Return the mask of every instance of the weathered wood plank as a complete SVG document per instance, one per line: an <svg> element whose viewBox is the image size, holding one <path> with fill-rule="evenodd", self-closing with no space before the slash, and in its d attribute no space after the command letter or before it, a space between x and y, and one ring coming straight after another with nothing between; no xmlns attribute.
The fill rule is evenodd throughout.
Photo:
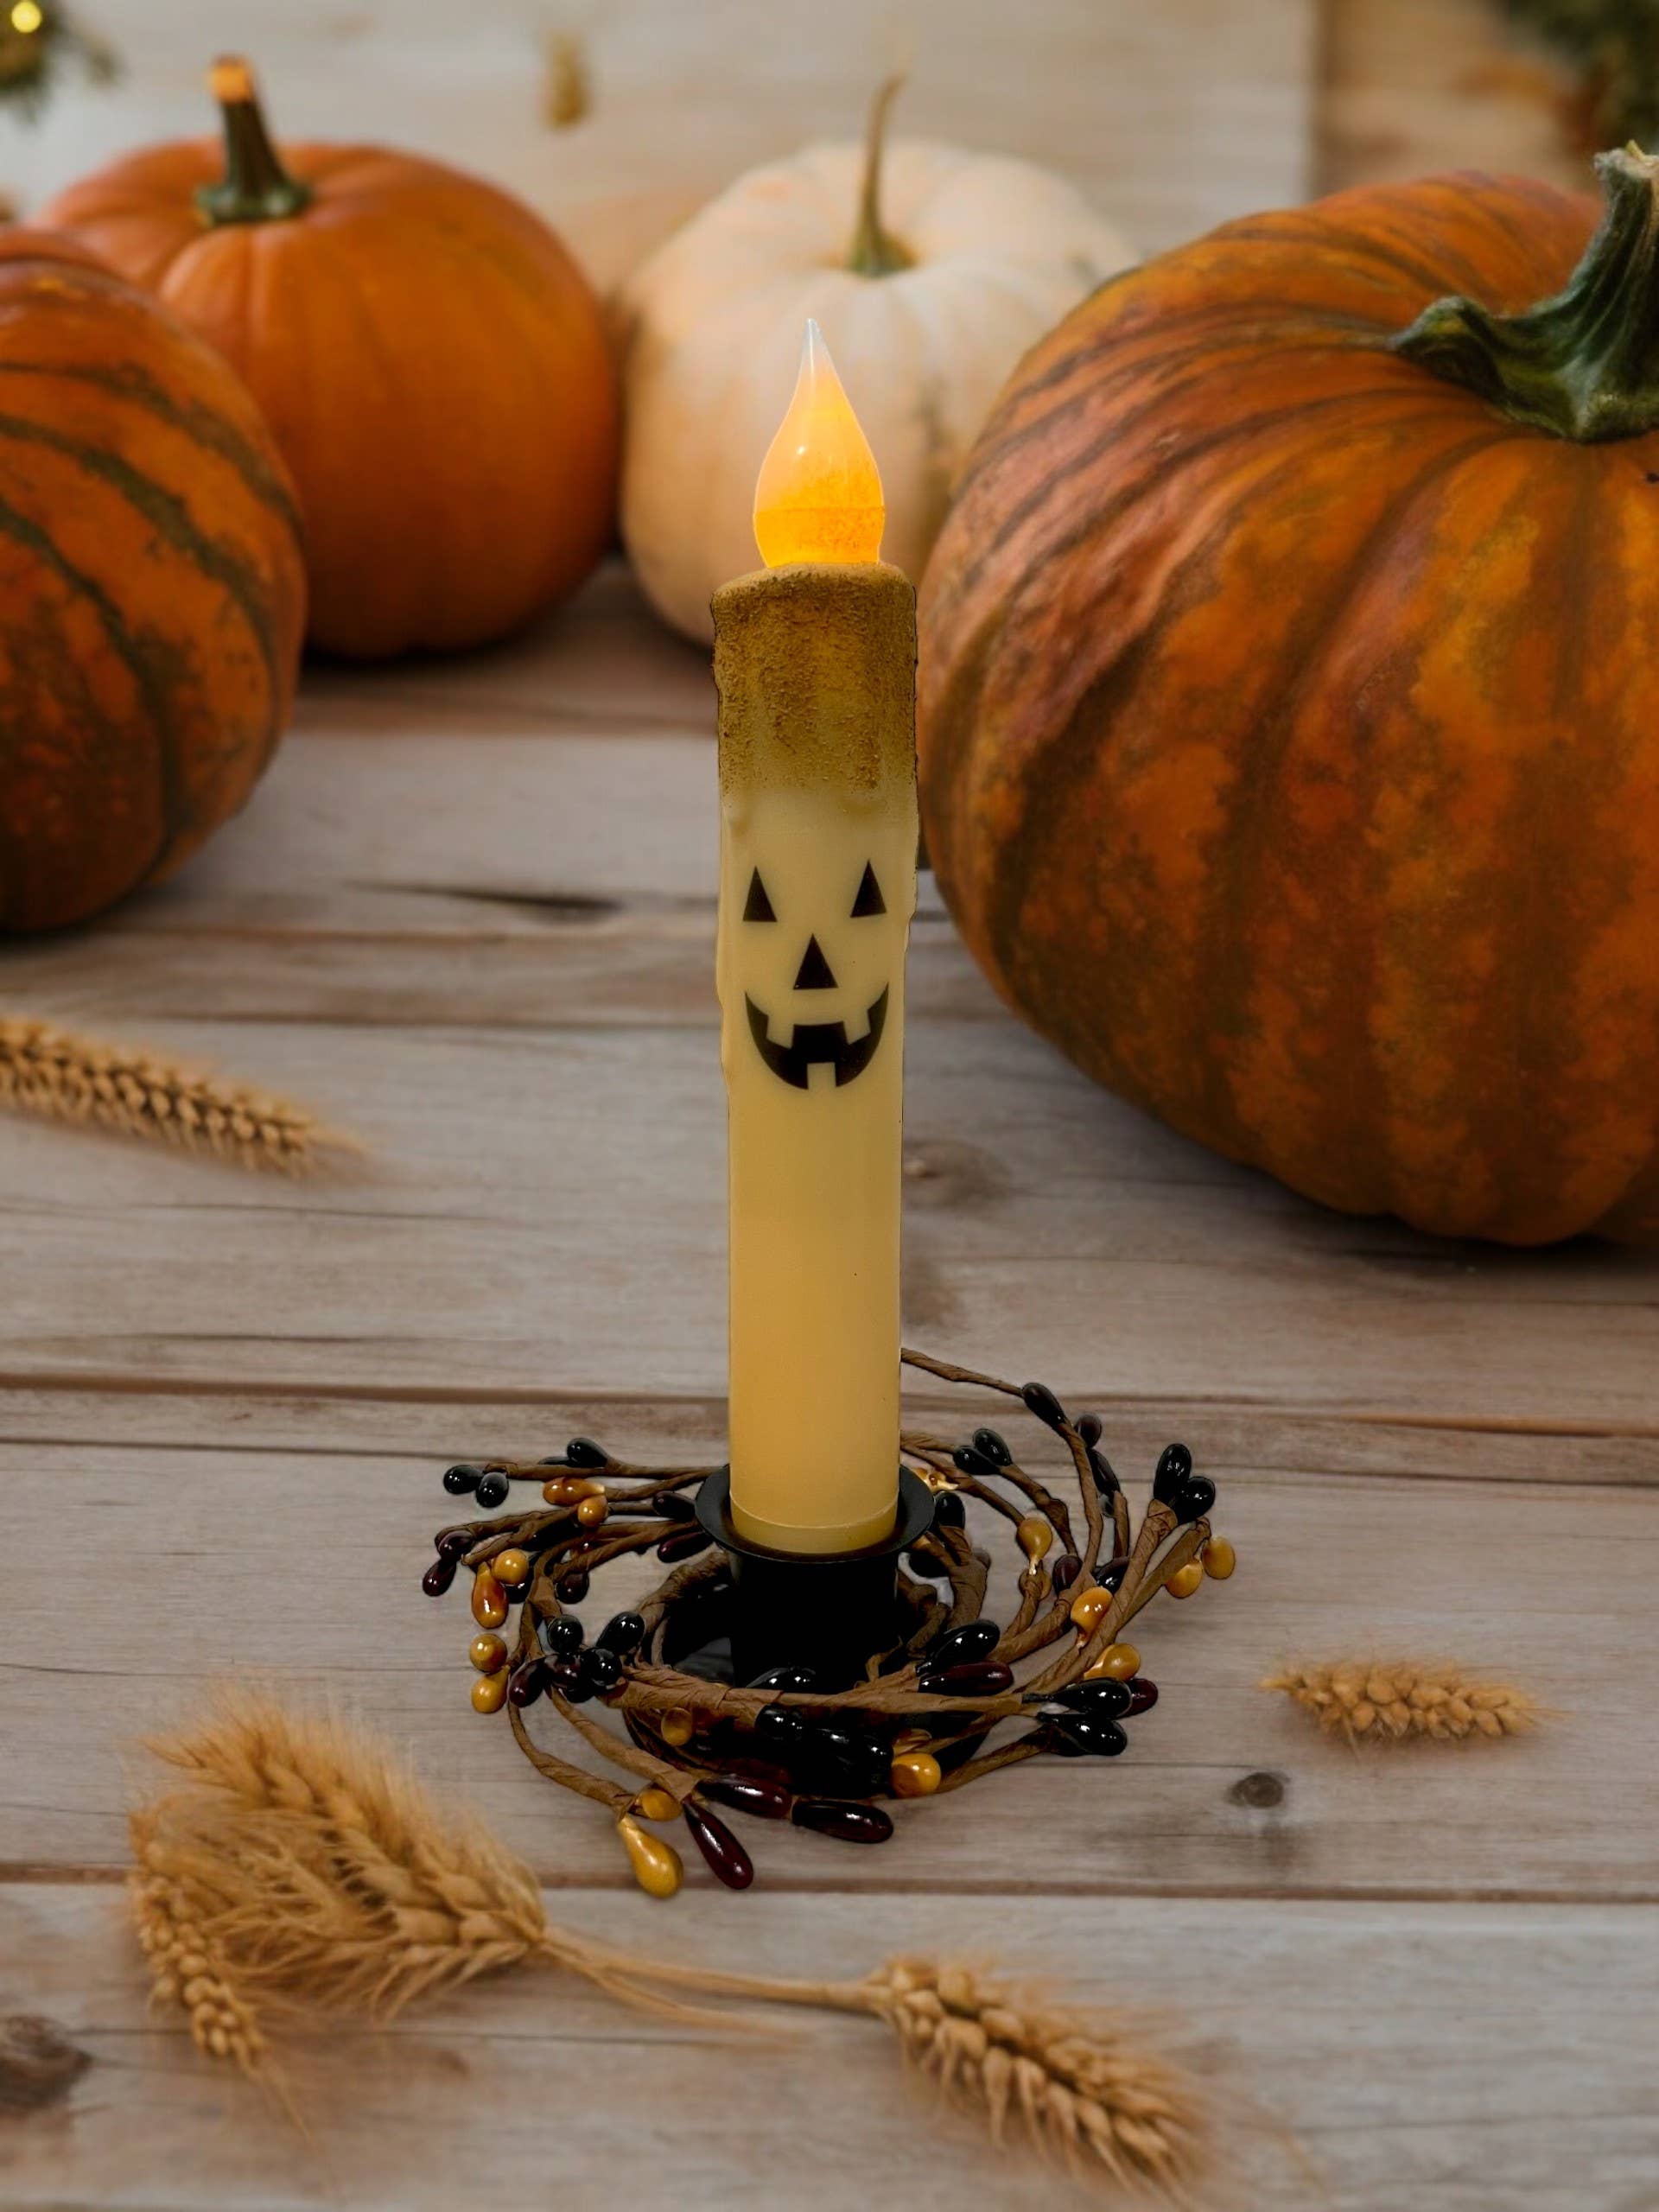
<svg viewBox="0 0 1659 2212"><path fill-rule="evenodd" d="M292 136L410 146L480 170L552 216L601 284L608 283L742 169L824 138L856 139L874 83L909 59L914 80L900 122L905 134L1023 155L1066 172L1148 247L1162 246L1232 214L1303 195L1310 152L1314 0L1256 0L1245 17L1224 0L1168 0L1152 10L1126 0L1046 0L1039 9L1009 11L996 0L912 0L897 29L886 0L848 0L829 10L804 0L636 1L626 10L550 0L537 10L477 5L459 14L448 0L374 0L345 11L324 0L239 0L234 34L261 58L278 126ZM127 50L124 81L96 92L69 80L35 130L8 144L0 181L29 202L130 145L207 129L201 72L226 33L213 0L150 0L141 27L111 10L108 30ZM574 43L582 86L566 128L549 127L545 41L557 32Z"/></svg>
<svg viewBox="0 0 1659 2212"><path fill-rule="evenodd" d="M525 1970L372 2036L342 2031L303 2078L316 2141L308 2147L257 2094L197 2059L170 2018L146 2009L137 1963L109 1891L45 1886L0 1891L0 2007L47 2013L92 2060L62 2104L0 2126L0 2192L16 2212L90 2212L90 2207L268 2212L345 2202L359 2212L449 2212L460 2202L599 2204L622 2196L647 2212L689 2204L841 2212L853 2201L988 2205L1024 2212L1085 2200L1052 2173L988 2154L973 2123L947 2119L905 2076L880 2028L831 2017L739 2044L627 2014L586 1988ZM1224 2182L1202 2202L1327 2212L1638 2212L1659 2188L1659 2125L1651 2093L1651 1995L1659 1965L1659 1915L1626 1909L1185 1903L1093 1898L1043 1914L1028 1896L821 1898L804 1914L795 1899L710 1895L667 1913L635 1897L571 1888L549 1897L556 1917L678 1956L811 1978L855 1975L897 1951L990 1955L1085 1999L1169 2007L1160 2031L1211 2081L1221 2102Z"/></svg>
<svg viewBox="0 0 1659 2212"><path fill-rule="evenodd" d="M1659 1724L1640 1662L1659 1537L1659 1499L1650 1491L1276 1474L1224 1469L1218 1521L1240 1545L1239 1575L1185 1606L1160 1599L1135 1637L1163 1695L1121 1764L1084 1769L1053 1761L900 1815L902 1834L878 1853L761 1827L753 1835L762 1887L978 1888L1017 1881L1035 1891L1658 1897L1649 1787ZM270 1681L300 1695L339 1697L466 1787L543 1877L626 1886L630 1877L601 1816L532 1774L499 1724L480 1720L467 1704L468 1614L460 1591L436 1605L418 1592L432 1531L454 1513L436 1482L441 1459L239 1450L228 1443L190 1450L47 1444L0 1449L0 1487L16 1569L0 1630L0 1864L115 1868L121 1862L133 1739L189 1713L217 1675ZM1256 1680L1286 1656L1444 1649L1529 1683L1568 1714L1535 1738L1365 1758L1314 1735ZM89 1592L67 1586L63 1560L88 1544L113 1570ZM597 1433L626 1454L661 1448L652 1432L609 1419ZM645 1587L656 1566L616 1572L600 1604L607 1612ZM1271 1806L1243 1802L1236 1784L1258 1772L1274 1777ZM1006 1616L1014 1597L1007 1573L992 1587L991 1611ZM570 1432L564 1424L524 1440L551 1450ZM452 1449L474 1440L461 1420Z"/></svg>
<svg viewBox="0 0 1659 2212"><path fill-rule="evenodd" d="M0 1330L0 1370L23 1376L236 1381L256 1387L718 1392L723 1382L723 1106L713 1035L705 1027L462 1033L300 1025L261 1027L257 1052L233 1026L169 1022L170 1041L313 1103L370 1146L367 1166L332 1184L293 1187L125 1143L21 1122L0 1128L0 1218L9 1246L27 1256L30 1295ZM1578 1246L1536 1256L1438 1247L1396 1229L1326 1214L1175 1139L1096 1090L1013 1023L918 1022L910 1036L907 1313L912 1333L959 1358L1046 1375L1071 1393L1230 1401L1651 1434L1659 1258Z"/></svg>
<svg viewBox="0 0 1659 2212"><path fill-rule="evenodd" d="M180 1385L137 1376L51 1385L0 1373L0 1443L172 1447L422 1457L433 1465L462 1452L537 1458L574 1433L628 1437L638 1457L719 1460L726 1450L724 1399L692 1395L649 1397L570 1392L551 1378L508 1392L407 1385L323 1394L303 1387L261 1395L232 1383ZM1603 1427L1484 1424L1451 1417L1323 1413L1291 1405L1255 1406L1202 1396L1164 1398L1095 1394L1090 1401L1107 1419L1110 1452L1128 1474L1144 1475L1173 1435L1192 1440L1211 1474L1427 1477L1474 1484L1545 1480L1558 1485L1659 1487L1659 1437ZM941 1394L906 1388L906 1416L916 1427L964 1433L986 1414L987 1402L967 1391Z"/></svg>

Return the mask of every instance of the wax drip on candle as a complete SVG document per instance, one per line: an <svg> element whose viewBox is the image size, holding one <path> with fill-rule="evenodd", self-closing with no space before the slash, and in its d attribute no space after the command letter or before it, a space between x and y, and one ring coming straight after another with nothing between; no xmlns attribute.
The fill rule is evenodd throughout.
<svg viewBox="0 0 1659 2212"><path fill-rule="evenodd" d="M798 563L850 563L877 560L885 518L884 494L874 456L837 375L817 321L808 319L794 396L761 465L755 493L753 526L760 553L768 568Z"/></svg>

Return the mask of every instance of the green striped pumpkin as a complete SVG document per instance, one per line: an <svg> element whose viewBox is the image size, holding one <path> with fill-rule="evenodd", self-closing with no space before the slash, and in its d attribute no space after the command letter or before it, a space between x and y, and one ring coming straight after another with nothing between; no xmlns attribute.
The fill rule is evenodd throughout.
<svg viewBox="0 0 1659 2212"><path fill-rule="evenodd" d="M232 370L164 311L69 241L21 229L0 233L0 929L15 934L76 924L174 869L245 802L281 738L290 712L304 620L304 573L295 495L262 416Z"/></svg>

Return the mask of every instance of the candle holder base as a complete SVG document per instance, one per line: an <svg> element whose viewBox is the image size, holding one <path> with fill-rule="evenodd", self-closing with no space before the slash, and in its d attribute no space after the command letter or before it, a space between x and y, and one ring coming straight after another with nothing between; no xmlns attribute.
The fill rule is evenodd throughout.
<svg viewBox="0 0 1659 2212"><path fill-rule="evenodd" d="M725 1632L678 1657L674 1638L665 1643L664 1658L706 1678L747 1683L769 1669L805 1668L824 1688L846 1689L863 1677L872 1653L897 1642L905 1617L899 1594L899 1558L931 1526L935 1497L921 1478L901 1465L895 1529L883 1542L848 1552L804 1554L782 1552L744 1538L734 1527L729 1508L729 1471L724 1467L704 1478L695 1497L697 1521L724 1552L731 1570Z"/></svg>
<svg viewBox="0 0 1659 2212"><path fill-rule="evenodd" d="M1182 1598L1234 1571L1232 1548L1210 1533L1215 1489L1178 1443L1162 1452L1137 1530L1092 1414L1073 1419L1044 1384L1019 1385L906 1351L906 1368L1020 1403L1069 1457L1075 1503L1021 1464L997 1430L982 1426L963 1442L906 1431L896 1528L885 1543L842 1555L784 1554L746 1541L731 1525L726 1468L633 1466L580 1437L550 1460L463 1463L447 1471L445 1488L504 1512L441 1529L423 1587L441 1596L464 1566L473 1571L474 1708L506 1713L518 1748L544 1777L607 1807L642 1886L660 1896L679 1886L680 1854L652 1824L679 1819L719 1880L741 1890L754 1878L750 1856L721 1815L731 1808L863 1844L893 1834L887 1801L931 1798L1039 1757L1113 1758L1128 1747L1126 1726L1158 1700L1123 1630L1160 1590ZM604 1568L652 1550L670 1573L636 1609L616 1612L590 1639L576 1614ZM1001 1526L1019 1558L1018 1603L1005 1623L984 1617L992 1553L973 1541ZM548 1704L599 1767L552 1751L531 1736L527 1713ZM507 1505L515 1481L542 1484L540 1510ZM511 1646L500 1632L519 1607Z"/></svg>

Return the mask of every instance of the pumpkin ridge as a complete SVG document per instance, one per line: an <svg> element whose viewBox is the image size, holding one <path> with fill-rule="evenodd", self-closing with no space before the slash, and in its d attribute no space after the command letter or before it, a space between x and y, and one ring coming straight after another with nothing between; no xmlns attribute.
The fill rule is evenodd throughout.
<svg viewBox="0 0 1659 2212"><path fill-rule="evenodd" d="M1230 514L1222 514L1170 572L1165 591L1133 639L1092 680L1038 755L1021 764L1020 785L1031 803L1018 829L1006 832L999 853L998 879L985 895L986 925L999 962L1012 976L1017 963L1008 957L1024 939L1020 913L1033 871L1023 866L1014 880L1014 861L1051 850L1074 805L1075 791L1095 771L1093 757L1081 739L1090 730L1109 727L1116 711L1111 702L1131 691L1142 664L1181 608L1180 587L1200 571L1206 554L1226 538L1234 525ZM1255 502L1271 497L1275 487L1295 480L1302 466L1299 456L1279 465L1254 486ZM1128 1077L1118 1060L1114 1080L1138 1103L1146 1098L1144 1085ZM1218 927L1224 904L1212 880L1205 908ZM1230 1097L1221 1099L1221 1125L1238 1131L1237 1117ZM1185 1048L1197 1066L1205 1065L1202 1032L1196 1032ZM1503 440L1503 432L1489 432L1478 440L1465 442L1471 449ZM1224 448L1230 441L1220 435L1204 443L1210 452ZM1215 1137L1213 1122L1205 1126L1209 1140L1226 1148L1230 1140ZM1236 861L1236 841L1229 840L1226 864ZM1195 950L1192 961L1210 975L1205 955ZM1345 405L1346 394L1332 396L1326 405ZM1230 1139L1236 1157L1243 1133ZM1181 458L1198 458L1196 447Z"/></svg>
<svg viewBox="0 0 1659 2212"><path fill-rule="evenodd" d="M972 737L972 715L951 712L950 702L961 692L966 665L979 671L1007 625L1010 604L1018 605L1033 583L1028 563L1019 585L1001 607L970 623L975 644L951 652L952 673L938 709L928 709L920 769L928 784L950 789L963 748ZM1243 443L1286 420L1350 405L1354 396L1345 392L1305 403L1281 405L1230 423L1196 440L1162 464L1166 474L1208 458L1235 442ZM1012 864L1012 854L1024 827L1023 823L1001 845L996 879L982 895L981 945L1001 971L1002 946L1017 935L1017 910L1024 891L1015 887L1011 911L1003 877ZM952 609L969 601L985 563L1005 549L1017 529L1057 489L1073 480L1070 469L1063 467L1044 481L1043 496L999 518L999 528L985 555L964 566L960 581L953 579ZM1111 530L1146 493L1139 478L1120 483L1106 505L1075 527L1068 537L1043 550L1043 561L1080 550ZM926 610L930 627L938 630L939 594L929 592ZM1045 748L1046 754L1068 741L1063 730ZM950 844L935 842L936 857L947 857ZM1142 411L1151 415L1158 402Z"/></svg>
<svg viewBox="0 0 1659 2212"><path fill-rule="evenodd" d="M107 483L176 550L188 554L207 577L219 585L238 607L258 647L274 701L283 690L282 665L270 613L260 606L257 572L224 542L208 536L194 524L182 499L112 453L86 445L45 425L0 413L0 436L54 451Z"/></svg>
<svg viewBox="0 0 1659 2212"><path fill-rule="evenodd" d="M1210 336L1211 327L1236 333L1238 316L1230 304L1224 313L1182 319L1183 340L1161 349L1157 366L1160 372L1197 365L1197 377L1172 377L1147 396L1142 414L1180 397L1194 387L1211 382L1217 372L1216 348ZM1070 396L999 435L1001 409L990 418L954 485L953 504L958 503L981 480L1075 410ZM1347 322L1353 330L1354 346L1321 338L1301 350L1344 355L1352 351L1381 350L1395 327L1378 320L1334 315L1317 318L1310 311L1300 315L1287 307L1282 322L1264 325L1253 318L1248 337L1238 338L1236 351L1252 359L1262 350L1263 340L1301 324L1328 329L1336 322ZM1146 382L1146 365L1136 356L1106 372L1090 391L1091 400ZM1080 359L1082 366L1123 342L1122 332L1102 332L1098 344ZM1131 416L1112 426L1113 436L1133 426L1140 416ZM1018 393L1021 404L1040 380ZM1390 385L1370 388L1378 392L1395 389Z"/></svg>
<svg viewBox="0 0 1659 2212"><path fill-rule="evenodd" d="M1227 917L1251 911L1239 906L1271 857L1274 824L1283 817L1281 774L1294 740L1299 712L1321 677L1324 655L1339 631L1344 613L1395 551L1402 525L1415 506L1468 461L1511 440L1507 427L1470 437L1434 454L1391 497L1327 592L1297 626L1297 644L1281 647L1286 674L1271 709L1253 728L1250 779L1241 780L1205 908L1209 925L1194 954L1195 965L1204 976L1209 1017L1189 1024L1187 1050L1207 1071L1202 1094L1207 1126L1224 1129L1237 1156L1259 1158L1258 1132L1246 1125L1227 1072L1203 1051L1205 1027L1240 1034L1251 1029L1255 974L1244 932L1230 925ZM1369 1072L1352 1090L1369 1103L1373 1116L1387 1109L1387 1095L1366 1014L1370 1002L1357 982L1342 1003L1351 1020L1347 1049ZM1374 968L1377 943L1374 930L1350 950L1364 975ZM1340 1120L1343 1102L1329 1094L1332 1116ZM1386 1160L1386 1147L1372 1155Z"/></svg>
<svg viewBox="0 0 1659 2212"><path fill-rule="evenodd" d="M280 478L243 438L229 418L200 401L181 404L137 364L124 364L112 370L89 364L0 359L0 374L63 379L85 384L137 406L218 456L231 467L251 497L287 522L297 544L302 543L302 522L296 502Z"/></svg>
<svg viewBox="0 0 1659 2212"><path fill-rule="evenodd" d="M111 645L126 667L149 720L159 790L157 842L149 857L131 870L129 882L140 882L152 875L168 849L175 832L179 796L178 784L166 738L168 724L165 688L153 655L131 632L118 606L101 585L71 562L43 527L0 494L0 531L37 556L91 606Z"/></svg>
<svg viewBox="0 0 1659 2212"><path fill-rule="evenodd" d="M1068 451L1028 493L998 519L998 530L976 557L963 563L951 580L953 601L975 592L987 569L1002 556L1014 535L1050 503L1056 491L1072 488L1077 479L1077 456ZM1238 434L1249 435L1332 406L1347 406L1368 397L1391 398L1402 395L1396 381L1282 404L1232 422L1163 462L1168 469L1182 465L1187 458L1213 450L1217 443ZM1111 424L1113 442L1134 436L1146 421L1211 381L1214 353L1193 349L1200 359L1199 373L1157 389L1141 407ZM1085 519L1075 535L1045 550L1045 558L1077 550L1126 505L1143 494L1143 487L1123 486L1108 507ZM966 479L958 486L952 511L960 512L970 488ZM1058 410L1043 420L1052 422L1070 410ZM1135 380L1132 371L1124 382ZM1014 450L1011 439L1005 450Z"/></svg>

